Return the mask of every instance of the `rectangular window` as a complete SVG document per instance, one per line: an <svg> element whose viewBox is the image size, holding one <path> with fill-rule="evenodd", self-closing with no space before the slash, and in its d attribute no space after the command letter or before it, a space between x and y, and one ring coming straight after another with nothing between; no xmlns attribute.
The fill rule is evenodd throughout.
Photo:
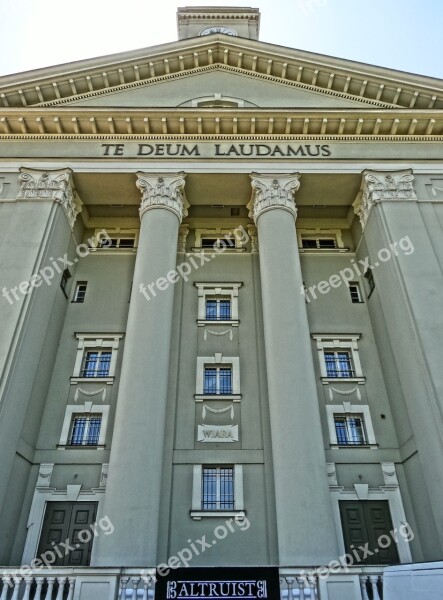
<svg viewBox="0 0 443 600"><path fill-rule="evenodd" d="M366 278L368 286L368 298L369 298L375 288L375 283L372 270L369 269L365 272L364 277Z"/></svg>
<svg viewBox="0 0 443 600"><path fill-rule="evenodd" d="M227 394L232 394L232 367L223 367L213 366L204 368L204 394L212 395Z"/></svg>
<svg viewBox="0 0 443 600"><path fill-rule="evenodd" d="M362 298L359 284L357 283L350 283L349 286L349 291L352 303L360 303L362 302Z"/></svg>
<svg viewBox="0 0 443 600"><path fill-rule="evenodd" d="M61 288L66 298L68 298L66 289L68 281L71 276L69 269L65 269L62 274L60 285Z"/></svg>
<svg viewBox="0 0 443 600"><path fill-rule="evenodd" d="M71 432L69 438L69 445L76 446L94 446L98 445L100 435L101 421L101 414L85 414L83 415L75 415L72 420Z"/></svg>
<svg viewBox="0 0 443 600"><path fill-rule="evenodd" d="M231 299L227 298L206 298L206 320L231 320Z"/></svg>
<svg viewBox="0 0 443 600"><path fill-rule="evenodd" d="M100 247L105 248L134 248L135 242L135 237L107 237L100 240Z"/></svg>
<svg viewBox="0 0 443 600"><path fill-rule="evenodd" d="M350 378L354 377L354 373L350 351L338 350L340 351L324 351L324 356L325 360L327 377L336 378Z"/></svg>
<svg viewBox="0 0 443 600"><path fill-rule="evenodd" d="M201 247L204 248L236 248L236 241L234 235L225 235L221 238L207 237L201 237Z"/></svg>
<svg viewBox="0 0 443 600"><path fill-rule="evenodd" d="M334 249L338 246L335 238L322 238L306 237L302 237L301 242L302 240L302 248L311 249Z"/></svg>
<svg viewBox="0 0 443 600"><path fill-rule="evenodd" d="M86 378L95 378L108 377L109 375L112 352L109 350L92 350L85 353L83 365L80 376Z"/></svg>
<svg viewBox="0 0 443 600"><path fill-rule="evenodd" d="M76 303L84 303L85 299L87 286L87 282L83 281L84 282L77 282L74 293L73 299L72 301Z"/></svg>
<svg viewBox="0 0 443 600"><path fill-rule="evenodd" d="M234 469L231 465L230 467L223 466L221 467L203 467L202 474L202 510L233 510L235 507L234 482Z"/></svg>
<svg viewBox="0 0 443 600"><path fill-rule="evenodd" d="M334 420L338 445L343 446L351 446L366 445L367 443L364 426L363 415L334 415Z"/></svg>

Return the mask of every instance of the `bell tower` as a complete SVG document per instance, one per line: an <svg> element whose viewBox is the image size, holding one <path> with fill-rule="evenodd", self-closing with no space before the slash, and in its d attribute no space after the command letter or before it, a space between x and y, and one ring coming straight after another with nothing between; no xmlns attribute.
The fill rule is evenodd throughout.
<svg viewBox="0 0 443 600"><path fill-rule="evenodd" d="M260 15L259 9L255 8L241 7L206 7L184 7L178 9L177 14L178 35L180 40L201 36L216 34L225 34L244 38L257 40L259 35Z"/></svg>

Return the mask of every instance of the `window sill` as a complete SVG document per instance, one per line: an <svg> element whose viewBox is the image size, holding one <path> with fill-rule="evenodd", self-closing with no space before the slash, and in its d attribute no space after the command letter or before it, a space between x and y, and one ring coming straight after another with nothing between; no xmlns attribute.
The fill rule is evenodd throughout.
<svg viewBox="0 0 443 600"><path fill-rule="evenodd" d="M115 377L111 376L113 377L102 377L104 378L98 377L71 377L70 380L71 384L84 383L88 382L93 383L106 383L109 385L113 383L115 378Z"/></svg>
<svg viewBox="0 0 443 600"><path fill-rule="evenodd" d="M343 449L347 450L352 449L378 449L378 444L371 444L367 443L369 444L356 445L358 444L353 445L349 445L333 444L330 445L331 449L335 450L336 449Z"/></svg>
<svg viewBox="0 0 443 600"><path fill-rule="evenodd" d="M241 253L246 251L246 248L234 248L226 246L225 248L216 248L218 249L212 248L192 247L190 252L197 253L206 253L213 254L214 257L221 254L230 253Z"/></svg>
<svg viewBox="0 0 443 600"><path fill-rule="evenodd" d="M233 517L240 522L244 520L246 514L244 510L237 510L221 510L217 511L203 510L191 510L190 515L193 520L200 520L203 518L212 518L229 517Z"/></svg>
<svg viewBox="0 0 443 600"><path fill-rule="evenodd" d="M101 450L105 449L105 445L72 445L68 444L64 445L63 444L59 444L58 446L57 444L57 449L66 450Z"/></svg>
<svg viewBox="0 0 443 600"><path fill-rule="evenodd" d="M239 325L239 320L197 320L198 327L199 326L220 325L238 327Z"/></svg>
<svg viewBox="0 0 443 600"><path fill-rule="evenodd" d="M241 402L242 394L218 394L220 395L212 394L195 394L194 397L196 402L211 401L218 400L222 400L224 401L229 400L235 402Z"/></svg>
<svg viewBox="0 0 443 600"><path fill-rule="evenodd" d="M354 383L361 384L365 383L366 379L366 377L353 377L349 378L341 377L321 377L321 380L323 384L335 383Z"/></svg>
<svg viewBox="0 0 443 600"><path fill-rule="evenodd" d="M347 253L349 252L349 248L329 248L331 249L323 248L300 248L299 246L299 253L302 254L326 254L326 255L330 254Z"/></svg>

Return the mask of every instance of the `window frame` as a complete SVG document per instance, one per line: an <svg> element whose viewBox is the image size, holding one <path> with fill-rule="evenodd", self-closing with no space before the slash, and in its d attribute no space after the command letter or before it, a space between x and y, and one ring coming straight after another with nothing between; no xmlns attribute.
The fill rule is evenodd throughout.
<svg viewBox="0 0 443 600"><path fill-rule="evenodd" d="M86 295L88 282L86 281L77 281L75 285L74 292L72 300L72 303L84 303ZM84 295L81 295L82 293L80 289L81 287L85 287L83 294ZM80 297L81 299L78 298Z"/></svg>
<svg viewBox="0 0 443 600"><path fill-rule="evenodd" d="M233 391L233 372L232 365L204 365L203 388L203 393L210 396L213 395L232 395ZM214 370L215 372L215 392L209 392L205 391L207 388L208 379L207 381L207 371ZM229 392L225 391L220 391L225 387L224 376L222 376L222 371L229 371Z"/></svg>
<svg viewBox="0 0 443 600"><path fill-rule="evenodd" d="M334 252L348 252L348 248L344 246L341 229L323 229L317 228L315 229L297 229L297 237L298 247L300 252L312 252L316 253L325 252L329 253ZM317 246L316 248L303 248L303 239L309 239L314 240L317 242L322 239L335 239L335 248L321 248Z"/></svg>
<svg viewBox="0 0 443 600"><path fill-rule="evenodd" d="M327 405L326 410L330 444L334 448L340 449L345 448L351 449L354 448L366 448L370 447L374 448L378 447L371 417L369 406L365 405L356 405L349 402L344 402L340 405ZM350 417L355 416L360 416L363 418L364 428L366 436L366 443L361 445L353 444L347 445L339 444L336 431L335 420L336 416L343 416L345 415Z"/></svg>
<svg viewBox="0 0 443 600"><path fill-rule="evenodd" d="M229 324L233 326L238 326L239 322L239 310L238 305L239 289L243 283L199 283L195 283L198 293L198 305L197 324L200 326L222 324ZM231 319L227 320L206 319L206 300L223 299L221 298L229 299L231 303Z"/></svg>
<svg viewBox="0 0 443 600"><path fill-rule="evenodd" d="M220 353L216 353L212 356L202 357L197 357L196 378L196 385L195 400L199 401L227 399L237 401L241 401L239 362L239 357L225 357ZM218 367L223 368L225 365L231 367L232 394L208 394L204 392L205 386L205 368Z"/></svg>
<svg viewBox="0 0 443 600"><path fill-rule="evenodd" d="M359 354L358 341L361 337L360 334L312 334L312 338L315 340L318 353L318 360L320 368L320 374L323 384L337 382L349 382L364 383L366 379L363 374ZM332 377L328 375L325 355L325 351L346 351L350 352L354 373L354 377Z"/></svg>
<svg viewBox="0 0 443 600"><path fill-rule="evenodd" d="M194 520L201 520L202 518L213 517L233 516L240 521L244 518L246 513L244 505L243 476L243 465L236 464L214 463L193 465L192 496L190 515ZM222 468L224 467L232 467L234 479L234 509L203 509L203 468Z"/></svg>
<svg viewBox="0 0 443 600"><path fill-rule="evenodd" d="M226 245L223 252L245 252L244 241L240 235L235 235L236 231L228 228L216 227L218 228L208 229L199 228L195 229L195 247L191 250L201 252L213 250L213 245L206 247L202 247L202 239L213 239L219 241L225 241ZM232 237L235 241L235 246L230 246L224 236Z"/></svg>
<svg viewBox="0 0 443 600"><path fill-rule="evenodd" d="M76 333L75 335L78 340L77 350L73 373L71 378L71 382L112 382L115 376L116 366L120 341L124 334L108 334ZM85 357L87 352L97 350L104 350L111 349L111 357L109 371L107 377L82 377L82 371Z"/></svg>
<svg viewBox="0 0 443 600"><path fill-rule="evenodd" d="M88 449L97 449L104 448L109 417L110 405L94 405L93 402L85 402L84 405L67 405L63 422L62 429L58 446L61 448L76 449L84 448ZM76 415L80 416L88 414L97 414L101 415L101 423L99 437L97 445L73 445L69 443L73 420Z"/></svg>
<svg viewBox="0 0 443 600"><path fill-rule="evenodd" d="M97 447L100 437L100 433L102 425L102 414L98 413L74 413L72 417L70 431L68 437L68 445L71 447ZM76 430L76 422L80 419L85 419L85 425L83 433L82 431L81 443L73 443ZM97 442L93 443L90 442L91 430L95 426L92 422L93 419L100 419L98 431Z"/></svg>
<svg viewBox="0 0 443 600"><path fill-rule="evenodd" d="M359 282L349 282L348 287L349 292L351 300L351 303L363 303L363 297L361 289ZM356 295L358 300L354 300L352 294L351 288L355 288L357 293Z"/></svg>
<svg viewBox="0 0 443 600"><path fill-rule="evenodd" d="M341 447L356 447L368 445L365 422L363 413L356 413L344 414L334 413L333 417L336 432L337 444ZM359 421L360 436L355 436L356 438L361 436L361 440L355 441L352 438L351 428L354 426L349 422L353 419ZM344 420L345 427L344 429L346 438L345 443L341 442L340 436L338 435L337 428L338 423L336 422L340 419ZM355 429L358 433L358 429L356 426Z"/></svg>

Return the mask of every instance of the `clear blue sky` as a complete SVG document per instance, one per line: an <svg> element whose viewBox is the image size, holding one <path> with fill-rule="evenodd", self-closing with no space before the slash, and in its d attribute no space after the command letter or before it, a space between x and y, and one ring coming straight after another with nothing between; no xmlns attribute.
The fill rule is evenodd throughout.
<svg viewBox="0 0 443 600"><path fill-rule="evenodd" d="M263 41L435 77L443 78L443 0L258 0L254 1L218 0L77 0L70 2L59 0L0 0L0 75L7 74L169 42L177 39L175 12L178 6L252 6L260 8L262 15L260 39Z"/></svg>

